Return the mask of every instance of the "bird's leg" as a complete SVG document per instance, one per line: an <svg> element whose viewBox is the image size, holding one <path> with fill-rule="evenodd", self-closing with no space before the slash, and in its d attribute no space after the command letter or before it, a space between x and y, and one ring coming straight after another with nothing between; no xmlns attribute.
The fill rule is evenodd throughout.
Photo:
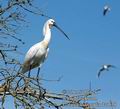
<svg viewBox="0 0 120 109"><path fill-rule="evenodd" d="M30 65L28 74L28 78L25 78L24 80L25 88L24 86L24 90L25 92L26 88L28 88L30 80L30 75L32 66Z"/></svg>
<svg viewBox="0 0 120 109"><path fill-rule="evenodd" d="M42 94L40 83L39 79L40 67L38 67L37 77L37 81L39 90L39 99L41 99L41 95L42 97L41 93Z"/></svg>
<svg viewBox="0 0 120 109"><path fill-rule="evenodd" d="M24 85L25 83L24 91L26 91L26 90L29 86L30 79L28 78L29 79L25 78L24 79Z"/></svg>
<svg viewBox="0 0 120 109"><path fill-rule="evenodd" d="M15 88L16 91L18 87L19 89L19 84L22 79L22 76L17 82L17 84Z"/></svg>
<svg viewBox="0 0 120 109"><path fill-rule="evenodd" d="M29 79L30 77L31 67L33 66L30 65L28 76Z"/></svg>
<svg viewBox="0 0 120 109"><path fill-rule="evenodd" d="M40 71L40 67L38 67L37 78L38 81Z"/></svg>

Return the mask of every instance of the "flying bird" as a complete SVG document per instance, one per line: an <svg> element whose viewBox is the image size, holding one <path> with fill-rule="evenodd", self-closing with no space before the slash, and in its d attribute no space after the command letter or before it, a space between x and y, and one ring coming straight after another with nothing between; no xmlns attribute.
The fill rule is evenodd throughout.
<svg viewBox="0 0 120 109"><path fill-rule="evenodd" d="M44 39L31 47L26 54L23 65L22 64L22 68L20 72L20 73L24 73L23 74L30 70L36 68L37 66L40 70L41 67L48 55L49 49L49 45L51 38L51 29L53 26L60 30L67 38L68 39L70 38L65 34L63 30L58 27L55 21L56 20L50 19L46 21L43 28L43 33Z"/></svg>
<svg viewBox="0 0 120 109"><path fill-rule="evenodd" d="M103 15L104 17L107 13L108 12L112 9L107 5L105 5L104 8L103 13Z"/></svg>
<svg viewBox="0 0 120 109"><path fill-rule="evenodd" d="M102 66L98 73L98 79L100 77L101 73L101 72L105 71L109 71L109 68L116 68L114 65L106 64Z"/></svg>

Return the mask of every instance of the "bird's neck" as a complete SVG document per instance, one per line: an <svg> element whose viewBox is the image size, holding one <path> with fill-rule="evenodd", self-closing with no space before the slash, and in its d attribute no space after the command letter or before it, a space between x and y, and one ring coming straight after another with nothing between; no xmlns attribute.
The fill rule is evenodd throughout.
<svg viewBox="0 0 120 109"><path fill-rule="evenodd" d="M45 25L43 29L43 33L44 37L43 41L45 42L47 46L49 45L51 38L51 28L50 30L49 25Z"/></svg>

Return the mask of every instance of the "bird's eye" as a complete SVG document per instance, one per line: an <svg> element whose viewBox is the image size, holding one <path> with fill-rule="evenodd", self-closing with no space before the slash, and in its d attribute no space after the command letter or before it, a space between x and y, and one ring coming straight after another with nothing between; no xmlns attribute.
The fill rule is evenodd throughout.
<svg viewBox="0 0 120 109"><path fill-rule="evenodd" d="M54 23L54 21L51 21L51 23Z"/></svg>

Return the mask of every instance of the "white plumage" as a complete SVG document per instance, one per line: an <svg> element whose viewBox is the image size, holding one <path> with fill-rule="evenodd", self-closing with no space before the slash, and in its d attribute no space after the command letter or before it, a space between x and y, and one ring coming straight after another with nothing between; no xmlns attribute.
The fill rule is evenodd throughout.
<svg viewBox="0 0 120 109"><path fill-rule="evenodd" d="M32 69L39 66L40 68L42 65L42 64L47 57L47 55L49 50L50 49L44 46L43 45L44 42L39 42L41 43L38 43L32 46L27 53L25 57L24 63L22 69L22 73L24 73L30 70L31 69Z"/></svg>
<svg viewBox="0 0 120 109"><path fill-rule="evenodd" d="M48 48L51 38L51 29L54 25L56 27L69 39L67 35L58 27L53 19L49 19L49 21L48 19L44 25L43 29L43 33L44 39L40 42L34 45L30 48L26 54L23 65L22 66L21 73L24 73L34 68L38 67L42 68L41 67L43 63L47 57L48 56L49 48Z"/></svg>

